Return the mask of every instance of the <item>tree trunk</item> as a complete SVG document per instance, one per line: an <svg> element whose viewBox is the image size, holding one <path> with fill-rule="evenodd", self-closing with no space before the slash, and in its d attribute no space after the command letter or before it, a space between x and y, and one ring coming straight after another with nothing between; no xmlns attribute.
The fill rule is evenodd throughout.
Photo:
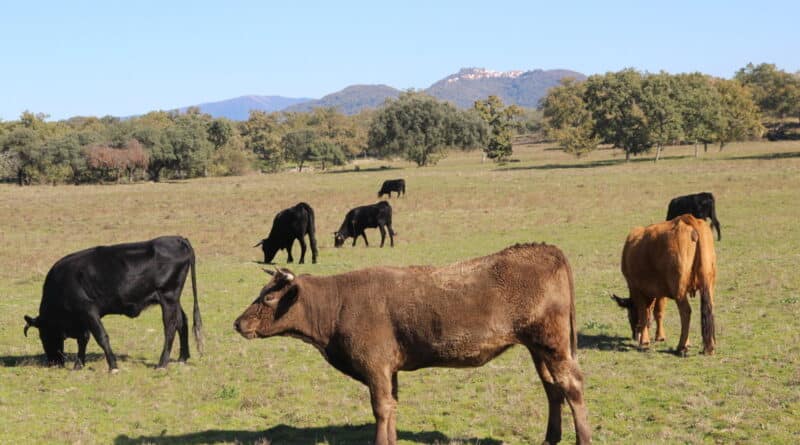
<svg viewBox="0 0 800 445"><path fill-rule="evenodd" d="M704 142L704 152L707 153L708 149L708 142Z"/></svg>
<svg viewBox="0 0 800 445"><path fill-rule="evenodd" d="M627 148L625 148L625 161L628 162L629 162L630 158L630 150Z"/></svg>
<svg viewBox="0 0 800 445"><path fill-rule="evenodd" d="M698 144L699 143L695 142L694 147L694 157L697 158L698 158L699 154L698 153Z"/></svg>
<svg viewBox="0 0 800 445"><path fill-rule="evenodd" d="M658 144L657 146L657 150L655 160L654 162L658 162L658 161L660 158L660 156L662 148L661 144Z"/></svg>

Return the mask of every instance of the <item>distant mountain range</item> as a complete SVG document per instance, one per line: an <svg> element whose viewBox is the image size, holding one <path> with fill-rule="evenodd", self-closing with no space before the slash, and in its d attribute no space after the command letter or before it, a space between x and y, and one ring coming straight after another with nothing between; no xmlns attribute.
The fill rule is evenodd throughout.
<svg viewBox="0 0 800 445"><path fill-rule="evenodd" d="M421 91L439 99L449 101L461 108L470 108L475 101L493 95L499 96L506 104L513 104L534 109L548 89L559 84L562 78L569 77L579 80L587 79L583 73L567 70L543 70L498 72L479 68L463 68L456 73L439 80L428 88ZM244 96L231 99L197 105L203 111L215 117L226 117L233 120L247 120L250 110L307 112L316 107L334 107L346 114L355 114L367 108L378 108L389 98L396 98L403 91L386 85L353 85L319 99L299 98L291 98L279 96Z"/></svg>
<svg viewBox="0 0 800 445"><path fill-rule="evenodd" d="M310 98L291 98L280 96L266 96L248 95L215 102L203 103L195 106L200 108L203 113L209 114L215 117L225 117L232 120L247 120L249 115L250 110L258 110L268 112L280 111L297 104L314 100ZM188 107L183 107L178 110L184 113Z"/></svg>

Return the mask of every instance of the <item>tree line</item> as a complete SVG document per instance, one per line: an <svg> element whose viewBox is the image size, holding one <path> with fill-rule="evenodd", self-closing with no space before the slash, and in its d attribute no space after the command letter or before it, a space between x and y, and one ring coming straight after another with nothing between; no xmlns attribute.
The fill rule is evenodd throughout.
<svg viewBox="0 0 800 445"><path fill-rule="evenodd" d="M380 158L403 158L420 166L433 165L452 149L483 149L486 158L502 162L512 156L513 136L542 131L549 139L557 142L565 151L579 156L604 143L623 149L628 157L656 149L656 158L665 145L677 143L718 144L760 136L764 130L761 118L769 118L781 125L790 117L800 117L800 78L767 64L742 68L731 81L700 74L642 73L632 69L592 76L580 83L567 79L558 87L551 89L541 103L541 111L505 105L496 95L475 102L471 109L464 110L419 92L408 91L386 102L382 108L348 116L332 108L318 108L306 113L252 111L246 121L238 122L205 114L195 107L182 112L157 111L126 119L111 117L75 117L55 122L47 121L47 115L24 112L17 121L0 122L0 178L20 184L123 182L245 174L253 169L271 173L290 166L301 171L309 166L322 169L345 164L362 155Z"/></svg>
<svg viewBox="0 0 800 445"><path fill-rule="evenodd" d="M660 73L644 73L631 69L590 76L584 83L565 78L560 86L551 89L541 103L547 136L558 143L564 151L580 156L595 149L602 143L624 150L626 158L655 150L657 161L664 146L670 144L689 144L700 145L707 151L709 144L718 144L721 151L728 142L762 137L767 128L772 132L783 129L789 116L800 118L800 75L787 73L770 64L748 65L736 73L733 79L722 79L699 73L678 74Z"/></svg>

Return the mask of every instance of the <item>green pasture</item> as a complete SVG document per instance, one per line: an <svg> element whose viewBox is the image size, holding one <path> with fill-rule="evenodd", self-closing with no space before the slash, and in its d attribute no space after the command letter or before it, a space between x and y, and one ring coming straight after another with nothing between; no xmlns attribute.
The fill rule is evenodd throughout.
<svg viewBox="0 0 800 445"><path fill-rule="evenodd" d="M516 162L500 165L481 161L481 153L453 153L434 167L418 168L403 162L363 161L340 172L309 172L124 185L0 187L0 443L155 444L187 443L276 444L368 444L373 438L373 419L366 388L331 368L313 347L293 339L245 340L232 330L232 321L251 303L268 277L260 270L261 250L250 247L267 234L274 212L304 200L315 208L320 252L320 263L288 266L296 272L327 275L374 265L444 264L491 253L517 242L542 241L558 245L571 261L576 281L580 363L586 376L585 392L595 444L800 443L800 142L729 144L722 153L714 147L696 159L693 147L668 147L658 164L647 158L626 163L619 151L599 150L580 160L544 145L515 147ZM192 339L192 357L186 365L173 364L165 371L154 370L163 342L160 308L151 308L135 320L115 315L104 318L122 372L110 376L100 348L91 340L86 370L70 371L77 346L72 339L67 344L70 361L66 370L43 367L38 335L22 336L23 314L37 315L43 279L52 264L67 253L94 245L148 239L166 233L189 237L197 252L200 305L205 325L206 355L199 357ZM716 292L717 355L700 355L699 302L695 301L690 340L694 346L686 359L672 354L680 328L676 306L669 303L666 321L667 340L642 353L634 348L625 314L613 304L608 295L627 291L618 265L623 242L630 228L663 220L671 197L703 190L715 193L723 238L717 243L718 269ZM546 398L526 349L514 348L481 369L427 369L400 375L398 434L402 444L529 444L543 441L547 414ZM349 208L374 202L382 179L406 178L407 197L392 200L396 247L380 249L377 229L367 232L371 245L333 249L332 234ZM564 443L575 442L568 408L564 413ZM191 293L184 292L184 307L191 307ZM287 257L281 251L275 259L283 264Z"/></svg>

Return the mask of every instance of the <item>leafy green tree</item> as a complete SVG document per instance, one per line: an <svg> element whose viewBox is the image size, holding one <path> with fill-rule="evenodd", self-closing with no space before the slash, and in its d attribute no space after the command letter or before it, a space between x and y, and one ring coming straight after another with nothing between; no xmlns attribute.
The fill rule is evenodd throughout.
<svg viewBox="0 0 800 445"><path fill-rule="evenodd" d="M208 129L208 138L214 146L215 150L220 148L228 142L234 133L233 127L228 119L222 118L217 118L210 123Z"/></svg>
<svg viewBox="0 0 800 445"><path fill-rule="evenodd" d="M319 163L322 170L325 170L328 165L333 165L338 166L347 164L347 157L343 152L340 145L324 140L319 140L312 144L310 160Z"/></svg>
<svg viewBox="0 0 800 445"><path fill-rule="evenodd" d="M383 157L402 156L420 166L434 164L446 155L447 147L474 148L480 142L474 137L478 132L474 131L475 119L468 114L459 111L449 103L440 102L430 96L413 92L402 93L396 100L389 100L384 108L377 112L370 125L368 140L368 145L373 153ZM473 130L465 134L458 131L465 128Z"/></svg>
<svg viewBox="0 0 800 445"><path fill-rule="evenodd" d="M735 79L749 88L752 93L753 99L763 114L780 119L793 115L800 118L800 79L793 75L777 68L774 64L763 63L758 65L750 63L736 72Z"/></svg>
<svg viewBox="0 0 800 445"><path fill-rule="evenodd" d="M313 160L315 154L312 146L318 142L316 134L311 130L305 129L291 132L284 135L281 142L282 147L287 158L297 163L299 171L302 172L303 165L308 161Z"/></svg>
<svg viewBox="0 0 800 445"><path fill-rule="evenodd" d="M506 107L498 96L492 95L485 100L475 101L473 107L489 128L488 143L484 150L488 158L498 161L503 161L510 157L513 151L512 136L514 135L515 119L522 115L522 109L515 105Z"/></svg>
<svg viewBox="0 0 800 445"><path fill-rule="evenodd" d="M649 124L646 115L641 106L642 100L642 88L643 76L638 71L631 69L626 69L621 71L591 76L587 79L584 99L596 123L595 131L605 143L609 143L624 150L626 155L626 161L630 159L631 154L639 154L650 150L654 142L650 139Z"/></svg>
<svg viewBox="0 0 800 445"><path fill-rule="evenodd" d="M43 137L30 125L23 124L12 129L5 137L0 148L0 152L4 153L7 157L8 168L12 171L16 178L18 186L28 185L38 178L40 170L39 168L45 157L45 152L43 149Z"/></svg>
<svg viewBox="0 0 800 445"><path fill-rule="evenodd" d="M689 73L675 76L679 93L678 98L681 114L682 129L685 141L693 143L695 147L695 157L698 156L698 144L704 144L704 151L707 151L708 145L717 139L716 130L722 117L722 98L713 84L713 79L709 76L699 73Z"/></svg>
<svg viewBox="0 0 800 445"><path fill-rule="evenodd" d="M585 84L575 82L573 79L564 79L560 86L551 88L541 102L542 110L545 121L545 130L548 137L556 141L565 152L573 154L578 157L595 149L599 143L599 138L595 134L595 122L583 99L585 92Z"/></svg>
<svg viewBox="0 0 800 445"><path fill-rule="evenodd" d="M285 161L285 155L281 144L282 136L278 113L266 113L262 111L252 110L247 121L244 122L241 127L241 134L248 150L252 151L263 163L266 168L271 171L275 171L279 169Z"/></svg>
<svg viewBox="0 0 800 445"><path fill-rule="evenodd" d="M760 137L764 130L760 122L760 117L757 106L753 101L748 90L735 80L718 79L714 84L721 97L721 103L722 115L718 123L716 131L720 152L729 141L744 140L751 137Z"/></svg>
<svg viewBox="0 0 800 445"><path fill-rule="evenodd" d="M641 106L646 118L646 123L648 127L649 138L656 147L656 154L655 161L657 162L665 145L679 140L683 137L682 118L680 107L680 91L675 77L665 72L657 74L651 74L644 77L641 89Z"/></svg>

